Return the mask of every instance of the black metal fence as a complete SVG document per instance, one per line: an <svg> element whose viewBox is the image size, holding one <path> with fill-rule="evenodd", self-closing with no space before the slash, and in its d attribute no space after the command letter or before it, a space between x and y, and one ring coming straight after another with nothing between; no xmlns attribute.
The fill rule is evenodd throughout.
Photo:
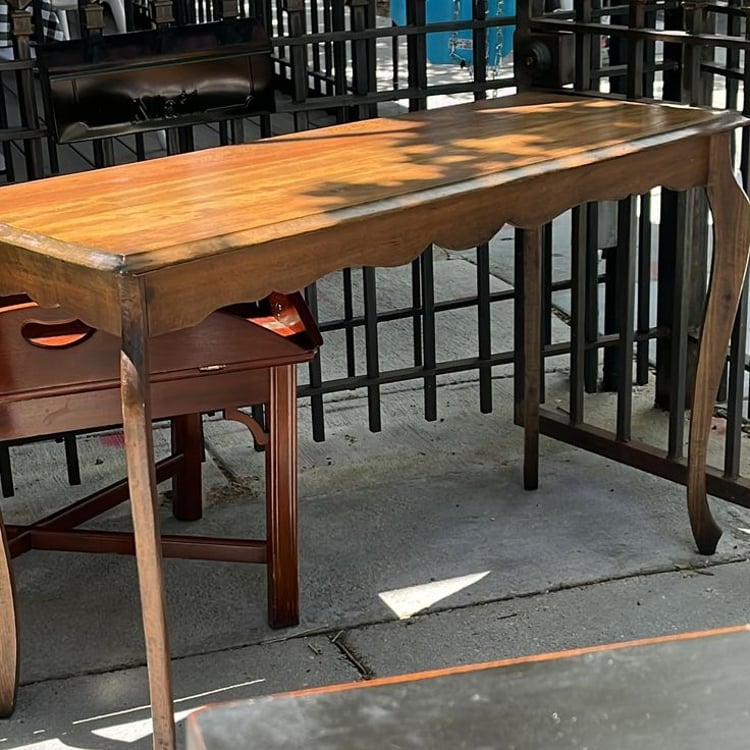
<svg viewBox="0 0 750 750"><path fill-rule="evenodd" d="M514 92L517 87L565 88L631 98L656 99L742 109L747 60L750 8L743 2L635 2L511 0L390 0L388 7L371 0L300 0L248 1L124 0L129 27L196 23L245 14L262 18L272 39L278 97L276 112L242 121L59 147L47 135L30 43L42 43L41 2L34 0L33 29L18 11L9 14L16 59L1 64L0 141L9 181L252 139L286 131L435 106L461 98L485 98ZM568 221L545 228L545 356L571 355L571 335L553 338L553 322L579 327L583 367L572 373L567 416L543 429L560 438L681 482L684 478L685 408L710 256L710 222L702 194L661 191L611 204L575 208ZM340 340L341 346L323 348L299 394L311 402L313 438L324 439L326 396L354 389L367 390L370 429L381 428L381 392L388 383L422 381L425 419L436 419L438 379L467 372L478 380L478 406L484 413L492 410L492 371L514 362L513 343L492 338L492 310L517 303L513 285L495 289L491 247L477 247L472 290L450 298L436 295L436 265L432 248L403 272L403 299L384 303L378 297L380 270L349 270L305 291L325 337ZM740 474L745 405L747 296L745 292L733 339L719 414L727 416L723 465L710 470L709 491L750 508L750 485ZM657 406L670 409L665 446L641 446L632 441L632 386L653 383ZM614 429L606 435L587 427L583 394L603 389L618 394ZM466 352L440 355L440 323L462 311L472 320ZM113 24L99 3L82 1L71 25L73 34L107 33ZM409 340L408 355L396 369L383 369L382 329L396 324ZM747 188L748 142L744 133L736 141L736 165ZM564 299L573 289L581 302L573 311ZM0 451L0 470L7 479L7 455ZM556 259L553 247L567 247L566 260ZM516 29L513 55L510 41L512 28Z"/></svg>

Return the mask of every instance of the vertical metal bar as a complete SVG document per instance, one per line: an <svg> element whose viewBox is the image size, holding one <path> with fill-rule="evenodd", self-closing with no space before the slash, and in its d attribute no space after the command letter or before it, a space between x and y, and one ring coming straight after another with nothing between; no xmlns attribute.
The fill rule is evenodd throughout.
<svg viewBox="0 0 750 750"><path fill-rule="evenodd" d="M552 343L552 322L553 316L552 293L553 271L552 261L553 255L552 249L553 223L548 223L541 228L540 267L541 290L540 307L541 332L540 367L544 373L544 348ZM545 381L542 377L539 384L539 402L543 403L545 399Z"/></svg>
<svg viewBox="0 0 750 750"><path fill-rule="evenodd" d="M617 265L618 247L603 248L603 257L605 265L604 300L604 333L608 335L618 333L617 306L616 302L618 290ZM603 365L601 386L604 391L617 391L618 387L617 377L619 352L611 347L606 347L603 353ZM620 243L620 231L618 231L618 243Z"/></svg>
<svg viewBox="0 0 750 750"><path fill-rule="evenodd" d="M748 317L749 307L748 302L749 288L746 280L741 296L730 345L731 354L728 371L727 421L725 441L724 472L726 477L737 478L740 473L743 404L745 387L745 354L748 330Z"/></svg>
<svg viewBox="0 0 750 750"><path fill-rule="evenodd" d="M424 92L427 86L427 77L426 66L427 62L426 49L426 37L424 33L418 34L409 34L407 38L407 59L408 85L411 90ZM424 26L426 22L425 0L415 0L406 3L406 17L408 26ZM410 97L409 110L413 111L425 109L427 105L427 100L425 96Z"/></svg>
<svg viewBox="0 0 750 750"><path fill-rule="evenodd" d="M585 32L576 35L575 58L575 90L584 91L591 88L592 48L592 41L591 34ZM591 0L579 1L575 5L575 18L578 23L592 23L592 5Z"/></svg>
<svg viewBox="0 0 750 750"><path fill-rule="evenodd" d="M323 89L325 95L332 95L334 92L331 85L333 79L334 69L333 44L330 40L323 43L324 51L325 76L326 80ZM333 27L331 0L323 0L324 10L323 16L324 30L327 33L331 32Z"/></svg>
<svg viewBox="0 0 750 750"><path fill-rule="evenodd" d="M423 331L423 368L427 373L424 378L424 412L426 421L435 421L437 417L437 390L436 377L434 370L436 363L435 308L434 291L434 284L433 251L430 247L420 258L421 264Z"/></svg>
<svg viewBox="0 0 750 750"><path fill-rule="evenodd" d="M300 103L306 101L308 92L307 73L307 53L305 44L295 44L290 46L292 86L292 98L294 103ZM306 33L305 4L304 0L283 0L283 5L288 17L288 36L290 40L303 38ZM308 129L308 117L306 112L294 111L295 131Z"/></svg>
<svg viewBox="0 0 750 750"><path fill-rule="evenodd" d="M421 275L421 260L418 258L411 263L412 314L412 323L413 343L414 365L418 367L422 365L423 361L422 356L422 308Z"/></svg>
<svg viewBox="0 0 750 750"><path fill-rule="evenodd" d="M370 66L369 41L362 38L351 42L352 56L353 86L354 94L358 96L366 96L370 87L371 79L369 70ZM353 31L364 31L368 26L368 14L369 0L348 0L351 10L351 27ZM357 107L357 119L364 119L376 115L376 108L371 103Z"/></svg>
<svg viewBox="0 0 750 750"><path fill-rule="evenodd" d="M573 208L571 218L571 337L569 403L570 420L572 424L580 424L584 419L584 380L586 336L586 287L587 229L586 225L588 212L587 206Z"/></svg>
<svg viewBox="0 0 750 750"><path fill-rule="evenodd" d="M26 68L17 71L16 76L19 103L19 112L22 124L26 127L33 129L39 127L39 119L34 78L32 69ZM13 38L15 60L27 60L31 58L30 38L32 34L32 16L24 10L14 9L8 8ZM24 154L28 179L37 179L44 176L44 166L41 140L37 138L23 140Z"/></svg>
<svg viewBox="0 0 750 750"><path fill-rule="evenodd" d="M92 145L94 157L94 163L96 168L102 168L114 165L114 157L113 142L111 138L107 138L95 141L94 141Z"/></svg>
<svg viewBox="0 0 750 750"><path fill-rule="evenodd" d="M675 459L683 457L684 429L684 416L687 388L687 375L686 371L687 351L688 312L686 291L688 266L686 254L682 248L689 247L692 224L688 220L692 206L689 194L679 196L674 215L675 224L665 224L663 217L660 226L660 247L666 246L665 235L674 235L676 251L672 259L670 294L672 306L670 317L670 371L668 458ZM660 252L660 272L662 263L662 257Z"/></svg>
<svg viewBox="0 0 750 750"><path fill-rule="evenodd" d="M13 161L12 146L11 142L6 141L2 143L2 154L6 181L11 182L15 181L15 170ZM0 71L0 129L6 129L9 125L7 113L8 107L8 103L6 93L5 79ZM55 161L55 167L58 172L60 168ZM54 149L55 156L56 158L56 149Z"/></svg>
<svg viewBox="0 0 750 750"><path fill-rule="evenodd" d="M336 95L341 96L347 94L347 66L346 43L342 41L334 41L333 46L334 90ZM332 29L335 31L341 31L345 29L346 23L344 8L344 3L340 0L336 0L333 4L331 10L331 17ZM337 109L337 120L340 122L346 119L346 114L348 110L344 108Z"/></svg>
<svg viewBox="0 0 750 750"><path fill-rule="evenodd" d="M353 378L356 374L356 354L354 332L352 323L354 315L353 297L352 288L352 270L347 268L342 271L343 297L345 329L346 363L347 375Z"/></svg>
<svg viewBox="0 0 750 750"><path fill-rule="evenodd" d="M633 254L635 250L635 229L633 224L635 213L634 198L629 197L618 203L618 236L616 248L606 248L605 315L605 333L619 332L620 346L604 350L603 386L604 390L616 390L618 394L618 439L628 439L630 427L624 424L623 420L630 417L630 404L632 400L632 360L633 324L632 307L627 301L624 292L631 298L635 277L620 278L619 273L633 268ZM610 42L611 63L626 62L626 73L625 80L619 79L613 82L613 89L625 94L629 100L642 98L644 41L633 37L626 39L617 39L614 45ZM625 22L631 29L642 29L645 24L645 0L634 0L628 4L626 13L612 15L613 24Z"/></svg>
<svg viewBox="0 0 750 750"><path fill-rule="evenodd" d="M595 341L598 335L599 300L598 295L598 204L592 203L572 210L572 269L571 307L573 315L571 334L571 366L570 401L571 419L574 423L583 420L584 410L584 393L596 392L598 385L598 350L594 348L588 349L586 345ZM600 67L599 44L594 45L590 34L582 33L576 35L575 66L575 88L581 92L592 88L591 69ZM579 0L574 3L575 18L578 23L590 23L593 19L593 2L589 0Z"/></svg>
<svg viewBox="0 0 750 750"><path fill-rule="evenodd" d="M319 6L317 1L309 3L310 21L311 33L317 33L321 31L321 25L319 17ZM312 45L311 53L313 70L317 71L321 71L321 54L320 45L316 43ZM313 83L313 90L316 95L320 96L322 92L321 80L319 76L314 76Z"/></svg>
<svg viewBox="0 0 750 750"><path fill-rule="evenodd" d="M646 97L654 97L654 90L655 74L654 69L656 61L656 44L652 41L646 41L644 47L643 55L644 63L643 86L643 95ZM656 6L646 7L645 14L645 27L649 29L654 29L656 28L659 11Z"/></svg>
<svg viewBox="0 0 750 750"><path fill-rule="evenodd" d="M750 282L746 278L732 335L728 372L729 382L727 398L727 425L725 443L724 472L729 477L739 477L742 448L743 405L745 392L746 351L747 343L750 286ZM747 191L750 186L750 132L744 127L741 132L739 169L743 187ZM728 30L731 35L738 37L741 33L743 20L746 41L750 40L750 26L746 19L741 19L737 16L730 16ZM750 59L746 51L744 55L743 68L743 92L750 92ZM736 107L737 103L738 86L731 87L727 81L727 107ZM750 98L746 93L743 99L743 113L746 117L750 110ZM728 52L727 65L739 66L739 52L733 58Z"/></svg>
<svg viewBox="0 0 750 750"><path fill-rule="evenodd" d="M135 133L136 159L139 161L143 161L146 159L145 146L144 138L142 133Z"/></svg>
<svg viewBox="0 0 750 750"><path fill-rule="evenodd" d="M76 434L68 434L63 437L63 441L65 453L68 478L69 485L79 485L81 481L79 457L76 438Z"/></svg>
<svg viewBox="0 0 750 750"><path fill-rule="evenodd" d="M378 66L377 51L377 41L374 37L366 40L368 92L376 92L378 88L377 77ZM368 0L366 11L366 27L373 30L377 25L376 0ZM369 108L369 115L372 117L378 117L378 107L376 103L372 103Z"/></svg>
<svg viewBox="0 0 750 750"><path fill-rule="evenodd" d="M518 425L524 425L524 383L525 360L524 313L523 301L525 297L524 260L525 245L524 238L524 230L517 229L514 234L514 295L513 299L514 307L514 412L514 423Z"/></svg>
<svg viewBox="0 0 750 750"><path fill-rule="evenodd" d="M657 325L661 330L671 329L675 295L674 284L675 257L683 252L677 241L678 232L674 231L679 221L685 219L679 215L684 208L679 206L678 193L662 188L661 198L657 282ZM659 336L656 343L655 403L659 408L670 409L671 379L673 371L672 337ZM664 43L663 48L663 57L665 68L663 75L663 100L681 102L682 94L682 45L675 43ZM664 27L668 30L682 30L684 26L684 15L682 5L666 7L664 14ZM666 227L670 227L670 231L662 231Z"/></svg>
<svg viewBox="0 0 750 750"><path fill-rule="evenodd" d="M486 82L487 78L487 30L485 26L473 29L472 34L472 38L473 76L475 84L480 84ZM486 21L487 13L487 0L472 0L472 19L478 22L482 22ZM486 99L487 95L485 90L475 90L474 95L475 100ZM497 33L501 33L502 29L497 29Z"/></svg>
<svg viewBox="0 0 750 750"><path fill-rule="evenodd" d="M599 329L599 280L598 217L598 204L592 203L587 205L585 275L586 290L585 292L586 304L585 320L584 327L586 344L592 344L597 341ZM584 388L587 393L595 393L598 389L599 364L597 348L587 348L584 357Z"/></svg>
<svg viewBox="0 0 750 750"><path fill-rule="evenodd" d="M377 326L377 306L376 273L374 267L363 267L363 284L365 335L365 348L367 375L369 383L367 387L368 397L368 417L369 427L372 432L381 431L380 393L380 387L377 381L379 374L379 348Z"/></svg>
<svg viewBox="0 0 750 750"><path fill-rule="evenodd" d="M321 393L313 393L310 398L313 440L320 443L325 439L325 433L323 399ZM316 357L308 364L309 382L313 389L319 388L322 382L322 374L320 357ZM314 319L318 321L319 317L317 294L317 285L314 283L305 288L304 294L306 302Z"/></svg>
<svg viewBox="0 0 750 750"><path fill-rule="evenodd" d="M647 337L650 330L651 304L651 270L652 258L651 223L651 194L645 194L640 197L640 206L638 250L637 287L638 292L637 311L637 328L640 338L636 346L636 384L641 385L647 384L649 379L649 355L650 343Z"/></svg>
<svg viewBox="0 0 750 750"><path fill-rule="evenodd" d="M536 227L525 231L523 235L523 267L524 285L523 308L524 351L523 394L524 453L523 472L523 483L526 490L538 488L539 447L539 411L540 397L544 375L544 368L540 366L542 345L540 334L541 322L540 318L542 305L540 256L541 234L540 228Z"/></svg>
<svg viewBox="0 0 750 750"><path fill-rule="evenodd" d="M14 487L10 454L9 446L5 443L0 443L0 487L3 497L12 497L14 494Z"/></svg>
<svg viewBox="0 0 750 750"><path fill-rule="evenodd" d="M692 225L691 243L687 245L689 268L688 286L686 292L688 296L688 329L689 333L687 355L688 389L693 381L698 357L698 333L703 321L708 274L708 206L706 194L701 190L692 190L693 205L686 218ZM710 102L711 88L706 86L707 78L702 74L701 67L703 61L711 57L706 46L689 45L685 53L686 61L683 76L683 89L686 102L695 105L702 105ZM686 10L686 25L689 34L696 35L708 31L707 24L706 10L708 3L703 0L693 0L683 3ZM723 378L723 386L727 381Z"/></svg>
<svg viewBox="0 0 750 750"><path fill-rule="evenodd" d="M552 263L553 249L552 239L553 231L553 226L550 222L542 227L542 247L541 252L542 264L541 268L542 288L542 312L541 316L542 324L542 345L546 346L552 344L552 316L553 312L552 297L553 269Z"/></svg>
<svg viewBox="0 0 750 750"><path fill-rule="evenodd" d="M618 244L616 261L618 283L616 291L616 315L619 334L617 382L618 386L616 435L618 440L629 441L631 436L634 333L633 326L635 286L635 224L636 220L635 203L632 198L619 202L618 219Z"/></svg>
<svg viewBox="0 0 750 750"><path fill-rule="evenodd" d="M230 127L233 144L239 144L244 143L246 139L245 132L245 119L241 118L235 118L230 121ZM191 151L195 150L193 128L191 127L184 130L190 134L190 146L187 150Z"/></svg>
<svg viewBox="0 0 750 750"><path fill-rule="evenodd" d="M258 121L259 119L260 138L266 138L272 136L271 123L271 116L266 114L259 116Z"/></svg>
<svg viewBox="0 0 750 750"><path fill-rule="evenodd" d="M399 36L394 36L391 41L392 74L392 81L391 81L393 89L396 90L399 88ZM393 27L397 26L395 21L391 23Z"/></svg>
<svg viewBox="0 0 750 750"><path fill-rule="evenodd" d="M477 247L477 315L478 337L479 373L480 413L490 413L492 409L492 375L490 360L492 347L491 340L490 272L489 251L489 244L486 243Z"/></svg>
<svg viewBox="0 0 750 750"><path fill-rule="evenodd" d="M636 326L640 334L647 334L650 327L651 226L650 215L650 193L640 197L640 216L637 234L631 223L627 224L627 231L632 233L632 239L628 238L631 253L638 249L637 290L638 294ZM645 83L644 66L647 51L644 39L631 38L627 45L628 68L627 87L627 96L631 99L638 99L644 96L643 88ZM640 385L648 382L648 362L649 341L645 339L639 342L636 351L636 380ZM638 0L629 4L629 27L636 29L645 29L647 20L645 0ZM635 220L635 198L630 198L620 206L622 220ZM629 374L630 385L632 385L632 339L631 345L623 355L628 361L622 363L623 371ZM632 330L632 316L628 316L628 330ZM625 227L618 221L621 237ZM623 391L625 386L621 384Z"/></svg>

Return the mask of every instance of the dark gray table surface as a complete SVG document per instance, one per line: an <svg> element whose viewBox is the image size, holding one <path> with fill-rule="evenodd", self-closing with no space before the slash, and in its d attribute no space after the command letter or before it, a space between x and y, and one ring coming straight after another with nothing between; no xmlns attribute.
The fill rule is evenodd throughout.
<svg viewBox="0 0 750 750"><path fill-rule="evenodd" d="M492 749L524 750L540 748L606 750L636 749L683 750L748 750L750 746L750 632L745 628L582 652L569 652L539 661L524 660L500 666L477 665L469 671L439 674L433 677L416 675L403 682L387 682L366 687L341 686L328 692L311 692L274 696L207 707L193 714L188 721L188 750L291 750L299 747L320 750L421 750Z"/></svg>

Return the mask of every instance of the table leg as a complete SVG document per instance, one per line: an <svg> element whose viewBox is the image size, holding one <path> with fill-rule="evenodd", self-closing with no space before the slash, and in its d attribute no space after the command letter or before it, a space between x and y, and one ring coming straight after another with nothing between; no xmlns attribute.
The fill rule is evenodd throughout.
<svg viewBox="0 0 750 750"><path fill-rule="evenodd" d="M524 449L523 480L525 490L529 490L538 488L540 394L541 364L541 226L524 230L523 237L524 296L523 301L523 345L524 349L523 398Z"/></svg>
<svg viewBox="0 0 750 750"><path fill-rule="evenodd" d="M1 513L0 514L0 718L9 717L14 708L18 681L18 647L17 618L15 606L13 578L10 553L7 541L7 537Z"/></svg>
<svg viewBox="0 0 750 750"><path fill-rule="evenodd" d="M704 319L700 338L698 359L692 403L689 437L687 497L691 526L698 549L702 554L713 554L722 532L713 519L706 498L706 479L705 472L707 449L714 403L724 365L742 286L746 274L750 244L750 205L747 197L734 177L729 148L731 133L712 136L711 143L707 192L714 223L714 256Z"/></svg>
<svg viewBox="0 0 750 750"><path fill-rule="evenodd" d="M170 664L162 570L162 560L158 513L150 403L148 336L145 313L146 307L142 288L137 280L125 279L122 288L123 311L120 374L124 434L144 632L145 637L153 727L153 746L155 750L175 750L175 741Z"/></svg>
<svg viewBox="0 0 750 750"><path fill-rule="evenodd" d="M270 395L268 407L269 435L266 447L267 543L267 578L269 622L272 627L286 627L298 624L299 618L297 483L297 416L296 365L281 366L270 369Z"/></svg>

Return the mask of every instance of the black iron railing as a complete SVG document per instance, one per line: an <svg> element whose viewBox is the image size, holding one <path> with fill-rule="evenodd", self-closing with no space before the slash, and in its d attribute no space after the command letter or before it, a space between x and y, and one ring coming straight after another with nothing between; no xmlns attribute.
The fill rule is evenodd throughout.
<svg viewBox="0 0 750 750"><path fill-rule="evenodd" d="M620 96L736 108L741 107L748 68L748 8L739 0L720 3L667 1L614 3L593 0L569 2L448 0L427 5L424 0L391 0L389 9L373 0L297 0L204 2L124 0L131 26L199 23L240 14L263 19L272 41L277 99L276 112L213 126L183 127L162 137L139 134L106 142L63 147L49 140L38 98L29 42L41 42L39 23L32 29L16 14L16 61L1 64L0 138L9 181L238 141L403 110L417 110L462 98L478 99L515 92L517 86L571 89ZM710 227L704 199L698 192L678 194L666 190L613 204L583 206L571 212L570 221L545 228L545 356L570 355L571 385L567 421L555 428L555 436L680 481L682 468L686 401L710 253ZM465 372L477 377L479 409L492 411L492 377L498 366L514 363L513 343L494 340L490 322L496 306L515 304L518 285L494 289L497 244L483 245L474 252L475 280L472 290L449 299L436 297L436 276L442 272L431 249L402 272L403 297L386 305L377 299L381 270L349 270L305 291L326 338L341 343L323 348L299 394L312 402L312 434L317 441L325 437L325 402L333 394L360 388L367 391L370 429L381 429L381 391L389 382L422 381L425 419L437 419L437 383ZM745 393L747 297L745 292L730 354L721 410L727 419L724 466L712 470L711 492L750 506L750 486L740 475ZM634 451L631 439L632 386L653 383L656 404L669 409L666 460L655 450ZM586 430L585 395L601 389L617 392L614 438L601 440ZM471 312L466 351L442 357L439 331L443 320ZM409 342L409 355L394 369L383 370L386 342L380 331L395 324ZM81 1L78 33L100 33L112 29L99 3ZM747 187L748 142L745 134L737 139L737 163ZM576 328L577 335L552 338L560 320ZM517 28L514 56L509 54L509 27ZM575 310L564 298L573 293ZM552 249L564 247L563 260ZM35 19L42 9L34 0Z"/></svg>

